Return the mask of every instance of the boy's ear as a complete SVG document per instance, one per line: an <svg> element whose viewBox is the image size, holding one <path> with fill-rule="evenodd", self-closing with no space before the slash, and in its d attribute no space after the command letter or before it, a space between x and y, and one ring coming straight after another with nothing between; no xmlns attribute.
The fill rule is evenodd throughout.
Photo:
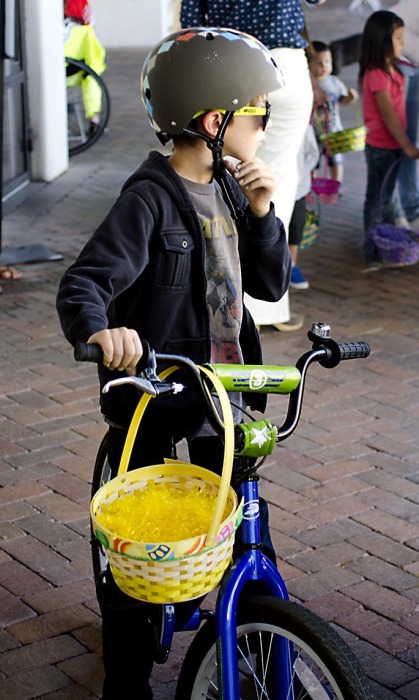
<svg viewBox="0 0 419 700"><path fill-rule="evenodd" d="M205 132L211 137L215 137L221 125L223 117L222 113L216 110L211 111L207 112L202 116L202 126Z"/></svg>

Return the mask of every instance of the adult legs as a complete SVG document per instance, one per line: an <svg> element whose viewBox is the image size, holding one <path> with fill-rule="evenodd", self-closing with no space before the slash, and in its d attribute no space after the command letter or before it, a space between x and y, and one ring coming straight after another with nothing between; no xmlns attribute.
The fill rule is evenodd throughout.
<svg viewBox="0 0 419 700"><path fill-rule="evenodd" d="M303 49L278 48L272 50L272 55L283 73L285 81L285 87L270 94L272 109L271 127L267 129L265 140L258 152L258 156L272 165L277 181L277 188L273 199L277 216L282 220L287 232L293 211L298 182L297 156L309 121L313 102L313 94L306 56ZM267 302L254 299L246 295L245 302L257 325L268 325L288 322L290 315L288 292L279 302Z"/></svg>
<svg viewBox="0 0 419 700"><path fill-rule="evenodd" d="M409 221L413 221L419 217L419 191L417 175L417 161L406 158L401 163L398 176L398 182L400 201L406 217ZM407 134L412 143L417 144L419 120L419 67L401 67L405 75L406 83L406 98Z"/></svg>

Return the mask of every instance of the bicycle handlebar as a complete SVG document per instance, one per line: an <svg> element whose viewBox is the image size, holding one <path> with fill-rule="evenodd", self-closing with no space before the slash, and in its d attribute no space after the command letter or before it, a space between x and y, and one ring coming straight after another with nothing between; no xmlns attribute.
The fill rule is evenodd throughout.
<svg viewBox="0 0 419 700"><path fill-rule="evenodd" d="M367 342L362 341L357 342L345 343L339 344L340 352L340 356L341 360L356 359L360 358L360 359L368 357L370 353L370 347Z"/></svg>
<svg viewBox="0 0 419 700"><path fill-rule="evenodd" d="M334 349L339 358L339 361L351 359L358 359L367 358L370 353L370 348L369 344L363 341L344 343L338 343L328 340L327 346ZM79 362L90 362L98 364L102 363L103 359L103 354L102 349L99 344L79 343L74 347L74 359ZM147 348L140 361L141 367L137 368L137 372L141 372L149 363L150 350L148 345L143 342L143 346ZM331 367L328 363L330 357L319 362L324 366ZM159 359L165 356L159 354ZM172 358L175 356L168 356Z"/></svg>
<svg viewBox="0 0 419 700"><path fill-rule="evenodd" d="M218 368L223 368L230 382L225 384L228 391L250 391L254 393L261 391L272 393L289 393L288 411L283 425L277 428L276 442L281 442L289 437L296 428L301 414L303 395L308 367L315 361L327 368L334 368L343 360L367 358L370 353L370 346L365 342L352 342L339 344L330 337L330 327L326 324L314 324L308 333L308 337L313 343L312 349L303 354L294 367L242 366L235 368L242 373L238 384L232 383L228 373L228 366L219 364ZM209 397L209 389L196 364L188 358L183 356L155 353L145 340L143 341L144 353L137 368L137 378L130 377L126 380L137 385L139 390L154 396L161 394L175 393L184 387L177 383L168 384L159 379L156 372L158 362L167 365L172 364L185 372L191 385L196 391L209 421L218 435L223 436L223 425ZM95 344L79 343L74 350L75 361L100 363L104 360L101 347ZM265 383L259 386L251 383L252 373L263 371L267 375ZM217 365L210 366L223 382L223 377L217 371ZM273 370L276 375L275 379L269 379L269 369ZM291 380L285 383L287 372ZM278 380L278 369L283 377Z"/></svg>
<svg viewBox="0 0 419 700"><path fill-rule="evenodd" d="M103 359L103 352L101 346L97 344L91 343L78 343L74 348L74 359L78 362L90 362L98 364L101 364Z"/></svg>
<svg viewBox="0 0 419 700"><path fill-rule="evenodd" d="M80 342L74 348L74 359L79 362L89 362L97 364L102 364L103 360L103 352L100 344ZM150 364L152 354L153 354L149 344L146 340L142 340L143 354L137 366L137 374L143 372Z"/></svg>

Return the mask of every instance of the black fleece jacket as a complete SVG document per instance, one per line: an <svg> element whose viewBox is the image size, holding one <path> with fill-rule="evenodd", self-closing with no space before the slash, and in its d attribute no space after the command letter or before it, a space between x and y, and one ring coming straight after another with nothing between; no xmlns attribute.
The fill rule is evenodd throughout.
<svg viewBox="0 0 419 700"><path fill-rule="evenodd" d="M211 344L209 311L206 303L205 248L203 235L195 208L184 186L164 155L153 151L139 168L126 182L114 206L62 278L57 297L57 309L64 334L72 345L105 328L126 326L132 328L157 351L187 355L199 364L209 361ZM247 201L234 181L230 178L240 215L237 221L243 290L253 297L268 301L279 300L288 288L291 265L284 227L275 216L273 206L266 217L252 217ZM260 341L249 312L245 308L240 337L244 361L248 363L261 363ZM100 374L102 383L116 374L102 368ZM101 405L106 417L115 413L104 400ZM113 409L119 402L113 390L112 395Z"/></svg>

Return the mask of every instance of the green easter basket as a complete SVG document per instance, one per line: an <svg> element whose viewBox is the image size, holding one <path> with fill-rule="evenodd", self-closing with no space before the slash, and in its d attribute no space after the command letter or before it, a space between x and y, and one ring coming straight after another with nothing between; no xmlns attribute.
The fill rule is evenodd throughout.
<svg viewBox="0 0 419 700"><path fill-rule="evenodd" d="M326 125L326 131L320 134L320 142L326 146L329 155L334 155L356 151L362 151L365 149L366 137L366 128L362 123L360 108L358 104L354 102L353 104L357 123L355 127L347 128L336 132L330 133Z"/></svg>
<svg viewBox="0 0 419 700"><path fill-rule="evenodd" d="M315 206L314 210L306 207L306 214L302 238L299 246L301 250L308 248L314 244L317 238L317 233L320 226L320 204L319 199L313 189L310 193L310 200Z"/></svg>

